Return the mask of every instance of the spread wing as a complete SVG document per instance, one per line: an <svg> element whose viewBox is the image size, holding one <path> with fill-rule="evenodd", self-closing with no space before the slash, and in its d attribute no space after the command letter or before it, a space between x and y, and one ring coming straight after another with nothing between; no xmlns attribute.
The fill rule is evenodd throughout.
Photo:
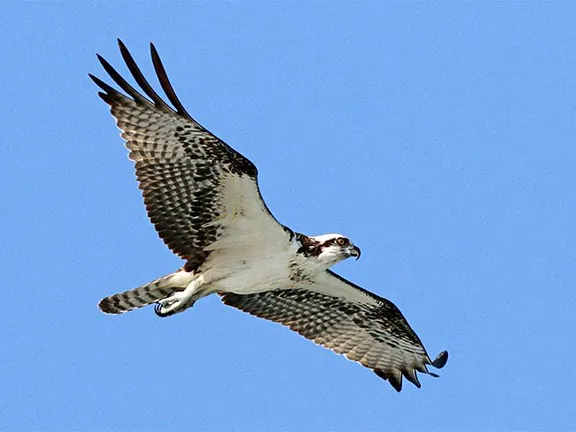
<svg viewBox="0 0 576 432"><path fill-rule="evenodd" d="M299 333L303 336L374 371L377 375L386 380L399 392L402 387L402 375L419 388L420 384L417 376L417 372L438 376L428 371L427 364L441 369L447 361L448 353L444 350L432 362L419 338L396 306L389 301L359 287L330 271L321 273L311 281L296 289L283 289L254 294L242 295L231 293L223 294L222 299L224 303L256 316L280 323Z"/></svg>
<svg viewBox="0 0 576 432"><path fill-rule="evenodd" d="M250 240L258 237L254 233L265 232L269 242L286 238L288 230L277 222L269 211L260 194L257 181L257 170L254 164L203 127L187 113L172 88L155 47L151 43L151 56L158 79L172 107L161 98L144 77L125 45L119 40L121 54L134 79L147 97L134 88L102 57L97 56L105 70L126 95L91 75L92 80L104 91L98 94L108 104L130 152L129 156L135 163L136 174L149 216L161 238L174 253L187 260L187 269L193 270L204 261L210 250L217 249L216 242L222 238L234 237L218 244L241 244L250 248Z"/></svg>

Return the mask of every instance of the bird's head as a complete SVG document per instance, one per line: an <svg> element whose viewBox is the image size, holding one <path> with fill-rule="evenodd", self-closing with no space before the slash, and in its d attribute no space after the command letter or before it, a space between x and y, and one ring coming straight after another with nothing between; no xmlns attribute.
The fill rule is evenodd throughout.
<svg viewBox="0 0 576 432"><path fill-rule="evenodd" d="M356 246L346 237L340 234L326 234L315 237L300 236L300 242L302 246L299 251L310 257L313 257L327 268L343 260L353 256L359 259L361 254L360 249Z"/></svg>

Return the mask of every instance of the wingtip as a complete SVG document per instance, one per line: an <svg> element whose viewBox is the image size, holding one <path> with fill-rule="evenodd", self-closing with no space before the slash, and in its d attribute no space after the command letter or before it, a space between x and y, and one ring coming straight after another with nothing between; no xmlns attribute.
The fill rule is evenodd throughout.
<svg viewBox="0 0 576 432"><path fill-rule="evenodd" d="M398 377L391 375L390 375L388 379L389 382L392 386L397 392L401 392L402 388L402 376Z"/></svg>
<svg viewBox="0 0 576 432"><path fill-rule="evenodd" d="M416 371L410 368L403 371L402 374L406 379L418 388L421 388L421 384L418 379Z"/></svg>
<svg viewBox="0 0 576 432"><path fill-rule="evenodd" d="M109 94L107 93L102 92L98 92L98 96L106 103L110 105L111 105L113 101L112 100Z"/></svg>
<svg viewBox="0 0 576 432"><path fill-rule="evenodd" d="M154 55L158 56L158 52L153 42L150 42L150 50L152 54L153 55Z"/></svg>
<svg viewBox="0 0 576 432"><path fill-rule="evenodd" d="M118 46L121 52L127 50L127 48L123 41L119 38L118 37L117 42Z"/></svg>
<svg viewBox="0 0 576 432"><path fill-rule="evenodd" d="M378 376L383 379L388 381L394 389L398 392L400 392L402 388L402 375L396 375L392 373L387 373L384 371L380 369L374 369L373 372Z"/></svg>
<svg viewBox="0 0 576 432"><path fill-rule="evenodd" d="M90 73L88 75L91 80L101 89L105 91L104 92L100 92L98 93L103 100L108 103L110 103L110 98L116 91L110 86L101 80L97 77Z"/></svg>
<svg viewBox="0 0 576 432"><path fill-rule="evenodd" d="M96 84L100 87L102 88L102 84L106 84L104 82L97 77L91 73L88 73L89 78Z"/></svg>
<svg viewBox="0 0 576 432"><path fill-rule="evenodd" d="M446 364L448 359L448 352L446 351L442 351L431 363L435 368L439 369L443 368Z"/></svg>
<svg viewBox="0 0 576 432"><path fill-rule="evenodd" d="M104 57L97 53L96 56L98 60L107 72L108 70L113 68L112 67L110 64ZM108 73L110 73L109 71Z"/></svg>

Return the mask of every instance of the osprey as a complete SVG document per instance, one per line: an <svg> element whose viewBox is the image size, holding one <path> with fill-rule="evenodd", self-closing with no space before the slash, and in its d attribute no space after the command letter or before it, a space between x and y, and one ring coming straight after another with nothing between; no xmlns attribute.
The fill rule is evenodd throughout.
<svg viewBox="0 0 576 432"><path fill-rule="evenodd" d="M154 45L150 46L153 65L161 86L172 106L163 100L147 81L124 44L119 40L120 52L134 79L145 95L134 88L99 54L99 62L125 95L91 74L91 78L103 91L98 94L109 105L135 164L136 174L148 214L160 237L171 250L186 262L181 269L137 288L104 298L99 304L100 311L110 314L119 314L151 304L159 317L166 317L185 311L201 298L214 293L220 295L224 303L256 316L283 324L307 338L372 370L400 392L403 377L420 388L417 372L438 377L426 367L443 368L449 355L444 350L432 361L419 338L394 304L348 281L330 270L331 266L350 257L360 258L360 249L340 233L310 236L295 232L277 221L267 207L260 193L254 164L203 127L189 115L177 97Z"/></svg>

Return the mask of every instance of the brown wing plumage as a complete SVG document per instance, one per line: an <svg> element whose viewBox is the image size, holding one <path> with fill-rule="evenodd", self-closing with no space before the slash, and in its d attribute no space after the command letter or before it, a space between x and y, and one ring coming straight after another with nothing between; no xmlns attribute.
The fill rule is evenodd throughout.
<svg viewBox="0 0 576 432"><path fill-rule="evenodd" d="M328 270L310 283L297 289L284 289L254 294L242 295L230 293L223 295L222 299L224 303L256 316L283 324L305 337L374 371L377 375L386 380L399 392L402 387L402 376L420 388L417 372L438 376L428 371L427 364L441 369L446 362L448 355L446 351L440 353L434 361L431 360L421 342L397 307L389 301L360 288Z"/></svg>
<svg viewBox="0 0 576 432"><path fill-rule="evenodd" d="M126 95L121 93L98 78L89 75L103 91L98 94L109 105L130 151L129 157L135 162L136 173L149 216L161 238L174 253L188 260L187 267L193 268L203 262L208 253L205 249L214 243L226 229L231 219L225 216L239 215L252 221L255 227L265 227L280 233L284 231L270 213L260 195L257 183L257 170L253 163L204 128L188 114L174 92L156 49L151 43L151 55L158 79L173 108L160 97L144 77L125 45L119 40L121 54L134 79L148 98L134 88L102 57L97 56L105 70Z"/></svg>

